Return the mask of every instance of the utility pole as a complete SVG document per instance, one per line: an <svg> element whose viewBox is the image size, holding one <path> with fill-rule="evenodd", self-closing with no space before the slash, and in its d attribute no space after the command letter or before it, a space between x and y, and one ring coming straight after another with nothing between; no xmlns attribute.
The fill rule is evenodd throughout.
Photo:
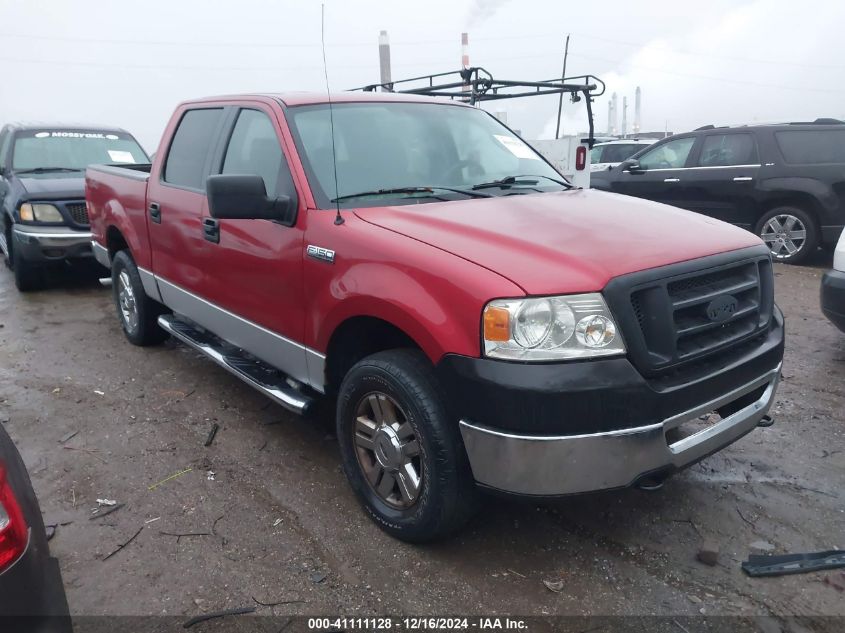
<svg viewBox="0 0 845 633"><path fill-rule="evenodd" d="M559 138L561 118L562 114L563 96L564 92L561 92L559 96L559 101L555 139ZM565 45L565 49L561 79L562 83L566 76L566 70L570 35L567 34Z"/></svg>

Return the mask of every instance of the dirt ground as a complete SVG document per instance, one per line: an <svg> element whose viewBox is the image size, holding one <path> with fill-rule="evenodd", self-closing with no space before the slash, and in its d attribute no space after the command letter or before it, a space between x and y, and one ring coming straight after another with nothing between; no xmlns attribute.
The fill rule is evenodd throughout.
<svg viewBox="0 0 845 633"><path fill-rule="evenodd" d="M468 529L448 542L425 546L403 545L380 531L359 508L339 468L339 454L330 418L307 422L296 418L184 346L170 343L146 350L129 345L120 331L109 289L61 276L51 288L24 296L16 292L9 271L0 269L0 418L19 446L31 474L47 523L60 523L50 548L60 561L72 613L87 615L194 615L227 608L255 606L264 614L478 614L845 615L845 594L823 581L833 571L759 580L747 578L739 567L754 546L781 553L845 548L845 337L823 318L817 305L820 276L830 262L821 256L812 266L776 267L777 299L786 315L788 338L783 380L772 412L776 422L670 480L659 492L630 491L573 498L546 506L491 499ZM715 540L721 553L714 568L695 561L702 540ZM105 518L88 519L99 497L127 504ZM211 447L202 446L214 421L221 426ZM141 529L136 539L109 559L104 558ZM542 581L561 582L557 593Z"/></svg>

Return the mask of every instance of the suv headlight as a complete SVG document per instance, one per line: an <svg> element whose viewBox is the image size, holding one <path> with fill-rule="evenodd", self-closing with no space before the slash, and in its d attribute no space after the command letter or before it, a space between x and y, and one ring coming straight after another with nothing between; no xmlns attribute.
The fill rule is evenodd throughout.
<svg viewBox="0 0 845 633"><path fill-rule="evenodd" d="M544 361L587 358L625 354L625 346L614 320L602 296L596 293L524 299L502 299L492 301L485 306L483 317L484 352L487 357L524 361Z"/></svg>
<svg viewBox="0 0 845 633"><path fill-rule="evenodd" d="M25 203L21 205L19 212L22 221L37 222L64 222L64 219L58 209L53 204L37 204Z"/></svg>

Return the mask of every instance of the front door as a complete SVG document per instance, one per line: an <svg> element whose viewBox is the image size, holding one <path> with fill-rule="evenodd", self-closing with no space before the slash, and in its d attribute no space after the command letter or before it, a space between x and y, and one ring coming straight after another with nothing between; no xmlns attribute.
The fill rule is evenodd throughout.
<svg viewBox="0 0 845 633"><path fill-rule="evenodd" d="M203 297L222 312L212 328L216 333L300 381L308 382L304 341L304 310L302 268L304 219L300 212L292 227L277 221L250 219L211 219L206 207L203 217L204 226ZM281 127L273 112L258 102L253 106L240 108L230 119L212 167L212 173L261 175L268 197L286 195L298 199L281 141Z"/></svg>
<svg viewBox="0 0 845 633"><path fill-rule="evenodd" d="M682 137L659 143L638 158L640 169L633 172L620 166L615 168L612 190L619 193L648 199L684 208L688 207L689 201L686 189L685 175L687 163L696 140L695 137Z"/></svg>

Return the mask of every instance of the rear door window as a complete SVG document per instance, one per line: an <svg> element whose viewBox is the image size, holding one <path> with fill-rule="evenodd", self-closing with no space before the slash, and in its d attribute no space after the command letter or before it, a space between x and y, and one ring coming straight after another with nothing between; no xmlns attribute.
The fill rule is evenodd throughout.
<svg viewBox="0 0 845 633"><path fill-rule="evenodd" d="M190 109L184 114L172 139L165 162L163 180L169 184L201 191L205 190L205 171L207 158L223 113L223 108Z"/></svg>
<svg viewBox="0 0 845 633"><path fill-rule="evenodd" d="M271 195L277 193L277 184L280 171L283 165L287 169L280 143L276 135L272 122L265 113L257 110L243 109L239 114L227 147L222 170L223 174L248 174L261 176L264 181L266 192Z"/></svg>
<svg viewBox="0 0 845 633"><path fill-rule="evenodd" d="M754 165L759 163L755 140L751 134L742 133L734 134L719 134L704 136L698 164L702 167L733 166L738 165Z"/></svg>
<svg viewBox="0 0 845 633"><path fill-rule="evenodd" d="M640 165L648 169L669 169L685 167L687 159L695 142L695 137L687 137L672 140L652 149L644 154L639 159Z"/></svg>
<svg viewBox="0 0 845 633"><path fill-rule="evenodd" d="M845 129L839 130L794 130L780 131L775 133L777 143L786 162L792 164L845 163Z"/></svg>

